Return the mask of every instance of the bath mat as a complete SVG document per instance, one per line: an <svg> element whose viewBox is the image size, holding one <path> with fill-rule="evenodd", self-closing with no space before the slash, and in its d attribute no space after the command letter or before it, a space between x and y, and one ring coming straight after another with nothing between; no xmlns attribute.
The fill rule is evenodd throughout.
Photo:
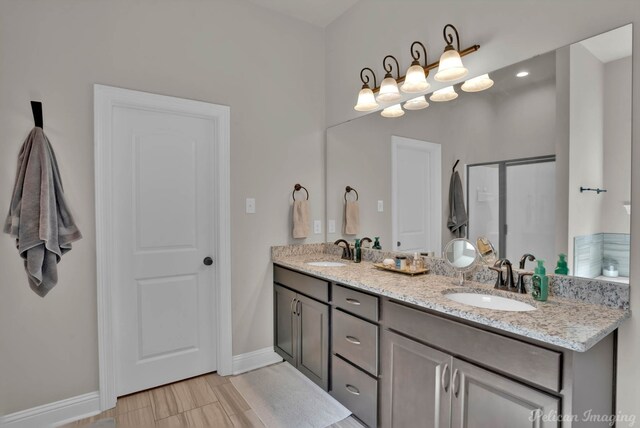
<svg viewBox="0 0 640 428"><path fill-rule="evenodd" d="M288 363L284 362L266 367L231 378L231 382L266 426L268 428L322 428L327 427L348 417L352 413Z"/></svg>

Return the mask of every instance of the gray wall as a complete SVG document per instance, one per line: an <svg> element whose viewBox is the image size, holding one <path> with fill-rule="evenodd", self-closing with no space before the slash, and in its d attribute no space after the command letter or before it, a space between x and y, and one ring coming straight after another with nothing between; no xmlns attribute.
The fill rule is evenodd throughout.
<svg viewBox="0 0 640 428"><path fill-rule="evenodd" d="M568 254L569 268L573 271L574 251L574 238L578 236L592 235L600 232L603 202L602 196L592 192L580 192L580 187L603 188L603 137L604 117L603 112L604 64L580 43L570 46L570 114L569 207Z"/></svg>
<svg viewBox="0 0 640 428"><path fill-rule="evenodd" d="M603 183L607 193L602 194L603 206L601 231L607 233L630 233L630 218L623 206L623 202L631 201L631 164L629 160L629 150L628 143L631 139L631 90L631 57L621 59L607 63L604 67L604 126L603 130L605 150L603 154L604 164L604 171Z"/></svg>
<svg viewBox="0 0 640 428"><path fill-rule="evenodd" d="M342 237L351 240L354 236L342 236L340 226L343 215L344 189L347 184L358 189L360 197L361 232L358 236L380 236L383 249L391 249L392 224L391 215L391 137L395 135L440 144L442 152L442 245L440 251L453 236L445 226L448 213L448 191L452 165L459 159L458 172L465 181L465 165L470 164L555 154L555 81L552 77L544 81L505 89L501 88L505 82L497 81L493 89L483 92L468 94L461 91L458 99L445 103L432 103L428 108L418 111L407 111L403 117L393 119L381 117L378 112L331 128L327 131L327 219L337 219L336 233L326 235L329 242ZM382 214L377 212L377 200L384 200L385 210Z"/></svg>
<svg viewBox="0 0 640 428"><path fill-rule="evenodd" d="M0 235L0 415L98 390L93 145L93 83L98 83L222 104L231 106L231 199L233 355L272 346L272 281L270 245L292 242L288 219L292 186L299 181L311 191L312 218L323 219L324 87L323 31L239 0L174 2L168 1L31 0L27 1L0 0L0 130L0 215L8 207L20 145L33 125L29 99L44 100L44 123L59 160L66 193L84 237L60 263L60 284L43 300L29 290L21 262L9 235ZM245 197L257 198L257 214L244 214ZM322 235L313 235L307 242L321 241Z"/></svg>
<svg viewBox="0 0 640 428"><path fill-rule="evenodd" d="M411 0L391 2L373 0L360 2L328 27L326 33L327 66L326 71L327 92L326 113L328 126L359 116L353 109L360 84L358 73L363 66L374 67L380 78L381 60L386 54L393 53L405 67L410 63L409 46L415 40L426 42L433 58L443 48L442 27L450 21L460 30L462 48L478 42L482 49L464 60L465 64L476 75L497 69L629 23L634 22L633 103L636 110L640 107L640 12L637 0L566 0L559 2L528 0L509 2L498 0L466 1L437 0L428 2ZM619 338L620 348L618 363L618 412L638 412L638 398L640 394L640 372L636 369L640 355L640 316L634 316L621 327ZM640 165L640 114L633 117L633 164ZM640 200L640 173L636 170L632 175L632 199ZM640 236L640 211L632 212L632 236ZM631 292L631 308L636 313L640 311L640 293ZM640 253L640 239L634 239L631 250L632 258ZM640 277L640 265L634 264L631 270L631 279Z"/></svg>

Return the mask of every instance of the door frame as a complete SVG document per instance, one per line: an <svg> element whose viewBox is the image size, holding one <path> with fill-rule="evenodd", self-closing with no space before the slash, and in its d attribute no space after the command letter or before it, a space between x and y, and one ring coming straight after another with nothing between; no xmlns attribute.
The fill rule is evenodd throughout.
<svg viewBox="0 0 640 428"><path fill-rule="evenodd" d="M439 251L442 251L442 192L441 145L439 144L416 139L392 135L391 144L391 193L392 205L391 209L392 225L392 251L399 251L397 247L398 235L397 221L398 219L397 196L396 188L397 186L397 167L396 169L398 147L407 147L425 149L435 157L432 163L431 173L433 182L432 188L433 192L433 199L440 202L438 207L430 207L434 226L434 230L433 238Z"/></svg>
<svg viewBox="0 0 640 428"><path fill-rule="evenodd" d="M216 180L213 199L219 203L214 214L213 240L216 254L214 280L216 285L211 304L216 310L216 334L217 371L222 375L232 374L231 260L230 253L230 108L226 106L95 84L94 89L94 130L96 233L97 287L99 378L100 407L102 411L115 407L116 401L116 354L114 335L113 297L111 289L114 254L112 211L114 196L112 186L112 128L113 110L116 106L197 116L214 121L217 142L212 151L211 165L215 168Z"/></svg>

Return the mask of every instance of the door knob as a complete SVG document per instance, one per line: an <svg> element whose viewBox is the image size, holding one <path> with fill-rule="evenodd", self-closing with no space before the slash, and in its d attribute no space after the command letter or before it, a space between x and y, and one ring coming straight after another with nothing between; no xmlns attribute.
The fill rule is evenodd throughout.
<svg viewBox="0 0 640 428"><path fill-rule="evenodd" d="M204 265L209 266L213 264L213 259L210 257L205 257L203 261Z"/></svg>

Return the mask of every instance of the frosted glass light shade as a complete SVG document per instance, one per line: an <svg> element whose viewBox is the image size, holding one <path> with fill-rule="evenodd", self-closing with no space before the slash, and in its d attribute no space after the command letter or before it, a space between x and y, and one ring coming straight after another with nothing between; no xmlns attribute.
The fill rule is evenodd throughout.
<svg viewBox="0 0 640 428"><path fill-rule="evenodd" d="M461 86L462 90L466 92L477 92L482 91L488 89L493 86L494 82L489 76L488 74L484 74L468 80Z"/></svg>
<svg viewBox="0 0 640 428"><path fill-rule="evenodd" d="M404 83L401 87L401 90L406 93L419 93L427 90L430 86L426 79L426 76L423 67L419 65L412 65L407 71Z"/></svg>
<svg viewBox="0 0 640 428"><path fill-rule="evenodd" d="M425 108L429 106L429 104L426 99L424 95L411 99L404 103L404 108L407 110L420 110Z"/></svg>
<svg viewBox="0 0 640 428"><path fill-rule="evenodd" d="M399 103L391 106L384 109L381 113L382 117L393 118L403 116L405 113Z"/></svg>
<svg viewBox="0 0 640 428"><path fill-rule="evenodd" d="M450 86L436 91L431 95L430 100L436 102L440 102L449 101L457 98L458 96L453 87L454 86Z"/></svg>
<svg viewBox="0 0 640 428"><path fill-rule="evenodd" d="M391 77L386 77L382 82L378 95L376 99L380 102L392 102L400 100L402 98L399 92L396 80Z"/></svg>
<svg viewBox="0 0 640 428"><path fill-rule="evenodd" d="M435 81L446 82L453 81L462 78L468 74L468 70L463 66L461 58L458 52L454 48L445 50L440 58L438 70L434 77Z"/></svg>
<svg viewBox="0 0 640 428"><path fill-rule="evenodd" d="M376 101L372 90L367 86L361 89L358 95L357 105L353 108L357 111L365 112L374 110L378 107L378 103Z"/></svg>

